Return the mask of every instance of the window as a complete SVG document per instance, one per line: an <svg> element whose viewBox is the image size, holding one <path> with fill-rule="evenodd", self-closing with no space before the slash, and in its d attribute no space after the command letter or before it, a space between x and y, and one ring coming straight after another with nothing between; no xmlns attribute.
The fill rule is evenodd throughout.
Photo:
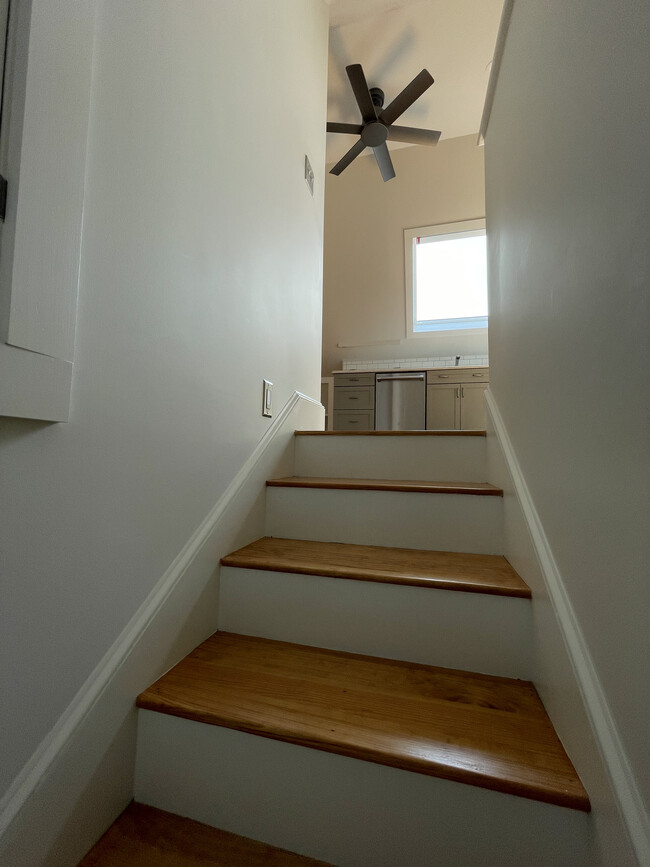
<svg viewBox="0 0 650 867"><path fill-rule="evenodd" d="M486 328L488 320L487 299L487 276L485 219L409 229L404 231L405 245L407 323L407 337L413 337L435 331Z"/></svg>

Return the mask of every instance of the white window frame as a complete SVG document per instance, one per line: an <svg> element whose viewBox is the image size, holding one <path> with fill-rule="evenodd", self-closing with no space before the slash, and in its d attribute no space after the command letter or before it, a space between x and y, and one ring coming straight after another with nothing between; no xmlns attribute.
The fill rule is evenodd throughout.
<svg viewBox="0 0 650 867"><path fill-rule="evenodd" d="M468 334L476 334L487 331L488 317L472 317L453 319L430 320L425 324L429 327L416 327L416 298L414 287L416 238L429 237L436 235L458 235L467 236L485 234L486 222L484 218L449 223L408 229L404 229L405 269L406 326L406 339L413 338L429 337L433 334L442 331L454 331L457 335Z"/></svg>

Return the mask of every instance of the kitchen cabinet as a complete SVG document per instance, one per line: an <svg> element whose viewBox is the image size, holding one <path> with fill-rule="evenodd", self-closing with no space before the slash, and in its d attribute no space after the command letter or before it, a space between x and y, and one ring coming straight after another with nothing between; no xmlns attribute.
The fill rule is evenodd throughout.
<svg viewBox="0 0 650 867"><path fill-rule="evenodd" d="M335 411L333 415L334 423L333 430L374 430L374 411L358 412Z"/></svg>
<svg viewBox="0 0 650 867"><path fill-rule="evenodd" d="M460 385L461 393L460 403L461 409L461 430L484 430L486 426L486 411L484 397L484 393L488 386L488 383L465 383Z"/></svg>
<svg viewBox="0 0 650 867"><path fill-rule="evenodd" d="M486 423L486 412L484 402L484 394L489 382L489 371L484 368L457 368L441 371L429 371L427 375L427 430L484 430Z"/></svg>
<svg viewBox="0 0 650 867"><path fill-rule="evenodd" d="M485 367L432 368L426 371L426 430L484 430L486 425L486 413L484 401L484 393L489 383L489 369ZM375 430L375 371L347 371L334 374L334 393L332 413L332 430Z"/></svg>
<svg viewBox="0 0 650 867"><path fill-rule="evenodd" d="M374 430L375 383L375 374L368 372L351 372L343 374L334 374L333 426L333 430Z"/></svg>
<svg viewBox="0 0 650 867"><path fill-rule="evenodd" d="M449 430L460 429L460 386L456 384L427 385L427 399L426 426L428 430L449 429Z"/></svg>

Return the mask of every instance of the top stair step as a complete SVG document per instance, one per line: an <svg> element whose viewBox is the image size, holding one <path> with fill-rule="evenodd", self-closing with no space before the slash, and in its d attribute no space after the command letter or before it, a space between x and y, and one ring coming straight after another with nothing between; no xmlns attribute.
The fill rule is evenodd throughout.
<svg viewBox="0 0 650 867"><path fill-rule="evenodd" d="M453 480L467 482L487 479L487 463L486 438L476 431L354 431L311 432L296 432L293 475L303 477L345 477L354 478Z"/></svg>
<svg viewBox="0 0 650 867"><path fill-rule="evenodd" d="M358 436L381 437L387 436L394 437L444 437L451 436L474 437L486 437L486 431L482 430L363 430L351 430L339 431L329 430L325 431L321 430L308 431L296 430L294 435L299 436Z"/></svg>
<svg viewBox="0 0 650 867"><path fill-rule="evenodd" d="M407 480L352 478L306 477L293 476L284 478L267 480L267 486L276 487L314 488L354 490L391 491L448 494L462 494L484 496L503 496L503 490L488 483L420 480Z"/></svg>
<svg viewBox="0 0 650 867"><path fill-rule="evenodd" d="M138 707L399 768L588 812L589 799L553 728L533 685L529 682L396 661L227 633L217 632L137 698Z"/></svg>

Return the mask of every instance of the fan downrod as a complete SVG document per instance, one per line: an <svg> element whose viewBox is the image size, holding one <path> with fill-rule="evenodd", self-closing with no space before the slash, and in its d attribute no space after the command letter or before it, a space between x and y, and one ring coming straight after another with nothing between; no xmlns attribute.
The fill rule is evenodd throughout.
<svg viewBox="0 0 650 867"><path fill-rule="evenodd" d="M373 105L378 109L382 109L384 104L385 94L380 88L376 87L371 87L369 91Z"/></svg>

